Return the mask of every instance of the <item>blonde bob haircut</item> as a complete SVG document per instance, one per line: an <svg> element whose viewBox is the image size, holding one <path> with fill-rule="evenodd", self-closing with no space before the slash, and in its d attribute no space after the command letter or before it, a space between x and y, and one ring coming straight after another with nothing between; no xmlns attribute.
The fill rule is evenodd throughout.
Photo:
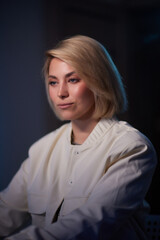
<svg viewBox="0 0 160 240"><path fill-rule="evenodd" d="M50 105L54 111L53 105L48 92L48 79L49 69L50 63L53 58L57 58L63 61L72 66L75 70L79 77L85 81L89 89L93 92L95 100L95 110L94 115L95 119L104 118L111 118L120 113L124 112L127 107L127 103L126 94L122 82L121 77L118 71L109 54L102 44L95 40L87 36L77 35L61 41L56 45L56 47L46 52L46 60L44 66L44 71L46 86L47 95Z"/></svg>

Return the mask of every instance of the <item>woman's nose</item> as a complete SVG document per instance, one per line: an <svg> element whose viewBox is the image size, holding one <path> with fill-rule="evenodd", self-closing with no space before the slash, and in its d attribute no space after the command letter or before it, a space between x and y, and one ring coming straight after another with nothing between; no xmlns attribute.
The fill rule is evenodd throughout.
<svg viewBox="0 0 160 240"><path fill-rule="evenodd" d="M63 98L64 98L69 96L68 88L66 84L67 83L60 83L59 86L58 93L58 97Z"/></svg>

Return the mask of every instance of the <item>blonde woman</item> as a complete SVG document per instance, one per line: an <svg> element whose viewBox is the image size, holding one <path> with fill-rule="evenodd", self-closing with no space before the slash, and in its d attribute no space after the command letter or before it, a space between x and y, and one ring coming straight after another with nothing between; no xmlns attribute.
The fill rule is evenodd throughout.
<svg viewBox="0 0 160 240"><path fill-rule="evenodd" d="M150 185L156 164L156 155L153 147L149 140L141 133L125 122L118 120L116 115L126 110L127 104L125 91L118 71L106 49L100 43L93 39L85 36L75 36L62 41L53 49L48 51L44 69L46 89L49 102L56 116L62 120L69 120L70 122L63 125L58 129L50 133L32 145L29 151L28 159L23 162L21 167L7 188L0 195L0 236L4 237L9 240L74 240L95 240L99 239L128 240L147 239L143 223L148 206L144 199ZM15 233L28 219L31 219L31 224Z"/></svg>

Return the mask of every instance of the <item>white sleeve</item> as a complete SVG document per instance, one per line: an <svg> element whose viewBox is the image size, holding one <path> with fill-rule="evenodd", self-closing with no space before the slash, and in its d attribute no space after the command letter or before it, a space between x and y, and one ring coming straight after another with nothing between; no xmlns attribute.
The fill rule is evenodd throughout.
<svg viewBox="0 0 160 240"><path fill-rule="evenodd" d="M27 212L27 205L26 184L27 180L26 165L26 161L24 161L24 162L19 170L13 178L11 182L7 188L4 191L0 192L0 236L6 236L10 234L22 225L29 217L28 213Z"/></svg>
<svg viewBox="0 0 160 240"><path fill-rule="evenodd" d="M140 209L149 187L156 164L156 156L152 147L142 142L131 144L122 152L116 154L115 158L115 162L106 172L96 185L90 196L84 205L61 218L55 223L51 224L44 229L38 228L33 225L14 236L6 238L6 240L49 240L70 240L91 239L93 240L98 239L100 230L104 229L107 234L107 240L111 239L116 231L123 225L124 225L131 215L136 213Z"/></svg>

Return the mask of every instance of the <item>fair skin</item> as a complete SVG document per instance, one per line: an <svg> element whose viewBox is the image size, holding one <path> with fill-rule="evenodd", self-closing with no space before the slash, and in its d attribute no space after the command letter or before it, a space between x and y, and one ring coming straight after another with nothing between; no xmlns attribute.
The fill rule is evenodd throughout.
<svg viewBox="0 0 160 240"><path fill-rule="evenodd" d="M52 58L49 68L48 80L49 88L49 94L55 110L57 116L62 120L71 120L72 124L72 128L74 137L74 141L78 144L82 144L86 139L94 128L98 121L93 118L94 106L95 105L93 92L88 88L86 84L77 74L75 70L72 66L61 60L57 58Z"/></svg>

